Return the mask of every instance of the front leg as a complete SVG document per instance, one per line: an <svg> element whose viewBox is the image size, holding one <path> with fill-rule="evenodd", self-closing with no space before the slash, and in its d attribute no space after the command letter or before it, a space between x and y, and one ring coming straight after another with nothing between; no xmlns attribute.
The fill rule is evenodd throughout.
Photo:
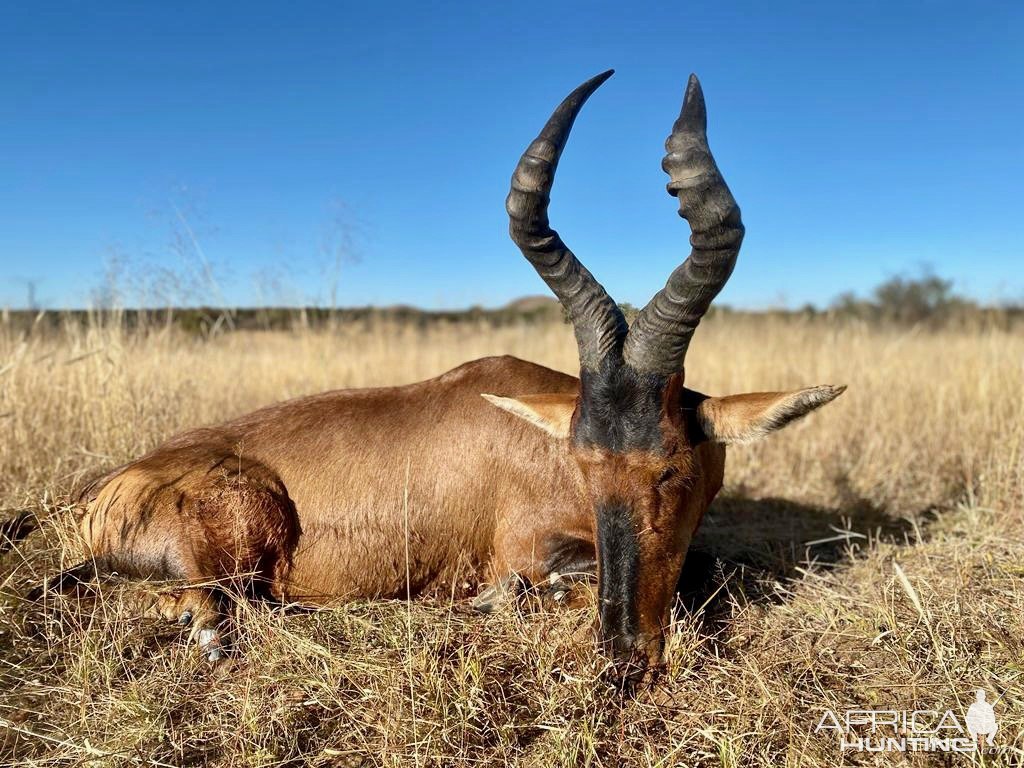
<svg viewBox="0 0 1024 768"><path fill-rule="evenodd" d="M547 556L544 561L544 566L547 572L545 581L539 591L544 599L553 603L574 606L587 603L589 593L591 604L596 593L597 569L594 540L584 538L556 534L549 538Z"/></svg>
<svg viewBox="0 0 1024 768"><path fill-rule="evenodd" d="M592 586L596 581L596 560L593 534L578 525L551 525L558 522L553 515L538 515L530 522L545 521L544 527L499 524L496 530L491 561L488 569L490 586L483 589L473 601L473 607L481 612L490 613L515 602L527 592L537 595L546 602L567 603L578 591L577 586Z"/></svg>

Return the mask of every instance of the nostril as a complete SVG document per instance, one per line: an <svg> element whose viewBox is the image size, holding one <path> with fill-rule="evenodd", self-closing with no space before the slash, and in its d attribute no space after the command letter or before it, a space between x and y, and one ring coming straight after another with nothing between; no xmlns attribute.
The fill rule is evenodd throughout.
<svg viewBox="0 0 1024 768"><path fill-rule="evenodd" d="M637 637L631 634L625 634L606 639L603 643L604 651L610 662L605 672L606 679L615 686L624 690L630 690L643 679L648 669L649 660Z"/></svg>
<svg viewBox="0 0 1024 768"><path fill-rule="evenodd" d="M610 636L604 636L601 641L601 645L605 654L616 664L635 661L638 649L638 643L636 635L629 633L621 633Z"/></svg>
<svg viewBox="0 0 1024 768"><path fill-rule="evenodd" d="M616 665L624 664L650 666L659 664L661 659L662 644L659 640L643 633L636 633L623 632L613 635L602 633L598 637L598 646L605 656Z"/></svg>
<svg viewBox="0 0 1024 768"><path fill-rule="evenodd" d="M637 646L636 636L632 634L622 634L612 639L612 652L616 659L632 657L636 650Z"/></svg>

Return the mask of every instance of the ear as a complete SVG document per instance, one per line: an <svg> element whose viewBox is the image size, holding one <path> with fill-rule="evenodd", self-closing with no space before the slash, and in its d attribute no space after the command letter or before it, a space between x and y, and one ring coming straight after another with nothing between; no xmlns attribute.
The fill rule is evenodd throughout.
<svg viewBox="0 0 1024 768"><path fill-rule="evenodd" d="M565 438L569 435L572 415L576 406L576 394L542 394L521 396L516 398L498 396L490 394L482 394L483 398L496 406L517 416L542 429L557 438Z"/></svg>
<svg viewBox="0 0 1024 768"><path fill-rule="evenodd" d="M719 397L710 397L702 401L696 408L697 421L707 440L724 444L749 442L760 438L783 427L833 400L845 391L845 386L824 385L790 392L751 393Z"/></svg>

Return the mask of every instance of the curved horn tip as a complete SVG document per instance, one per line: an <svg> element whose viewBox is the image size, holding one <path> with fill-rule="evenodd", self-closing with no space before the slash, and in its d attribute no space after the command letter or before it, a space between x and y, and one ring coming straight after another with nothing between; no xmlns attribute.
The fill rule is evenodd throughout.
<svg viewBox="0 0 1024 768"><path fill-rule="evenodd" d="M702 88L696 74L691 74L689 78L682 108L679 116L673 128L673 132L684 131L696 131L706 132L707 121L706 106Z"/></svg>
<svg viewBox="0 0 1024 768"><path fill-rule="evenodd" d="M577 115L594 91L613 74L615 70L608 70L591 78L573 90L559 105L551 116L538 137L552 143L555 147L555 158L556 162Z"/></svg>
<svg viewBox="0 0 1024 768"><path fill-rule="evenodd" d="M585 94L584 98L588 97L599 87L605 82L615 73L615 69L609 69L585 81L577 90Z"/></svg>

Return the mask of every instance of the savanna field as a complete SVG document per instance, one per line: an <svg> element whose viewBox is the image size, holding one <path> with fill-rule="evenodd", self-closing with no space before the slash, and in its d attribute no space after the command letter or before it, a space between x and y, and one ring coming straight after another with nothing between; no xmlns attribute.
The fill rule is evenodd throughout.
<svg viewBox="0 0 1024 768"><path fill-rule="evenodd" d="M705 319L687 357L687 386L714 394L846 383L850 389L833 404L757 445L729 448L725 488L706 517L685 570L687 577L668 642L666 665L655 682L626 697L606 684L590 639L593 609L552 609L529 602L503 614L481 616L443 594L419 601L359 602L329 610L302 611L238 604L232 659L212 668L187 641L187 630L135 615L131 585L105 584L100 601L57 598L31 605L22 596L45 575L76 561L74 517L65 503L80 479L132 459L183 428L217 421L275 401L335 388L399 384L430 377L477 356L510 354L575 373L578 356L569 326L557 321L534 323L350 321L319 328L191 334L159 324L128 332L116 317L82 323L0 324L0 508L5 519L29 510L39 526L0 559L0 764L25 766L130 765L199 766L657 766L1018 765L1024 753L1024 335L995 327L946 329L834 319L717 314ZM841 753L835 732L813 733L827 709L966 710L978 687L989 691L999 722L996 754L963 756Z"/></svg>

